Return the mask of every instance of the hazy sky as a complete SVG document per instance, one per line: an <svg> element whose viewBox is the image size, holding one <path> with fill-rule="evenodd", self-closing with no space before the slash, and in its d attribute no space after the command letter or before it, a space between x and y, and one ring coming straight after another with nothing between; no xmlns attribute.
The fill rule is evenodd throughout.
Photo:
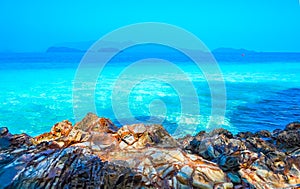
<svg viewBox="0 0 300 189"><path fill-rule="evenodd" d="M101 0L79 0L81 1L71 0L0 0L0 51L45 51L47 47L57 43L83 41L96 40L105 34L119 27L140 22L163 22L176 25L184 28L195 34L211 49L222 47L244 48L261 51L296 51L300 52L300 6L298 0L194 0L174 0L170 1L162 0L153 0L149 1L141 0L108 0L105 2Z"/></svg>

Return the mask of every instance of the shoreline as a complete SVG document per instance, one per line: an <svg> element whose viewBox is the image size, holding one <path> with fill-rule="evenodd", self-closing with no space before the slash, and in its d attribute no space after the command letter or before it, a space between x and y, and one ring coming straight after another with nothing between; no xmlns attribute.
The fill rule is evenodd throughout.
<svg viewBox="0 0 300 189"><path fill-rule="evenodd" d="M0 126L0 188L70 188L74 187L87 188L204 188L300 188L300 123L290 123L284 130L277 129L272 132L264 130L255 133L247 132L241 132L235 135L224 129L216 129L208 133L201 131L196 135L175 139L160 125L152 125L146 126L142 124L126 125L118 128L108 119L99 117L94 114L89 113L84 119L74 125L66 120L54 125L49 133L45 133L36 137L31 137L26 134L10 134L7 128Z"/></svg>

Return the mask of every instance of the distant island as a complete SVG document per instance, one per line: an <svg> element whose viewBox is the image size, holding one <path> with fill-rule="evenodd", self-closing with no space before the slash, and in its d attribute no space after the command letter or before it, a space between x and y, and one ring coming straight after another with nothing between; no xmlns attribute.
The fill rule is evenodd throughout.
<svg viewBox="0 0 300 189"><path fill-rule="evenodd" d="M55 53L59 52L63 53L70 52L87 52L79 49L67 47L50 47L45 51L48 53L50 53L55 52Z"/></svg>
<svg viewBox="0 0 300 189"><path fill-rule="evenodd" d="M253 50L249 50L242 48L239 49L222 47L212 50L211 52L217 61L226 62L277 62L300 62L300 52L258 52ZM144 47L130 48L126 51L125 60L132 61L139 59L147 58L152 57L160 58L171 57L171 61L187 61L187 58L182 58L182 56L173 49L171 51L166 48L161 48L153 46ZM57 45L49 47L46 51L46 53L83 53L87 52L89 48L93 43L91 40L90 42L72 43L57 44ZM119 46L123 43L130 44L135 44L131 42L119 42L121 43L113 42L104 42L105 47L99 49L97 52L120 52ZM202 52L198 52L192 49L185 49L188 51L194 53L204 53ZM118 60L122 61L125 59L120 59Z"/></svg>
<svg viewBox="0 0 300 189"><path fill-rule="evenodd" d="M87 52L87 50L83 50L69 47L50 47L45 51L48 53L65 53L70 52L75 53L80 52L78 53ZM120 50L117 48L102 48L97 51L99 52L117 52Z"/></svg>
<svg viewBox="0 0 300 189"><path fill-rule="evenodd" d="M92 45L97 41L92 41L78 42L69 42L56 44L50 47L46 50L47 53L56 52L54 53L64 52L62 53L69 52L87 52ZM119 50L119 46L125 44L132 44L134 43L129 41L121 42L115 42L105 41L101 43L103 43L105 47L99 49L98 52L118 52Z"/></svg>
<svg viewBox="0 0 300 189"><path fill-rule="evenodd" d="M70 52L87 52L88 50L88 48L81 47L59 46L51 46L45 51L48 53L54 52L56 53L63 52L61 53ZM255 51L243 49L225 48L218 48L211 51L214 54L240 54L238 55L245 54L249 54L258 53ZM117 45L113 45L110 47L101 48L97 51L100 52L117 52L120 50L116 47L115 46ZM159 48L158 50L154 48L153 48L149 50L153 53L162 53ZM149 53L149 51L145 52L142 51L144 50L139 50L136 52L141 53L141 52L145 53ZM196 51L189 49L185 49L188 51L194 52L195 53Z"/></svg>
<svg viewBox="0 0 300 189"><path fill-rule="evenodd" d="M244 49L242 47L242 49L226 48L219 48L215 49L211 52L215 54L220 53L225 53L234 54L232 53L241 54L250 54L257 53L256 51Z"/></svg>

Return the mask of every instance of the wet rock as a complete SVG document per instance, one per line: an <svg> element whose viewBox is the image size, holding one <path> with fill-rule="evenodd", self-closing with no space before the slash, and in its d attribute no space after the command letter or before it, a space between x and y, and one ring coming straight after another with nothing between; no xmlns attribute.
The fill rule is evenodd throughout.
<svg viewBox="0 0 300 189"><path fill-rule="evenodd" d="M32 141L34 144L38 144L42 142L48 141L52 141L60 138L68 136L72 129L73 129L72 124L72 123L67 120L64 120L64 121L57 123L51 128L51 132L42 134L32 139Z"/></svg>
<svg viewBox="0 0 300 189"><path fill-rule="evenodd" d="M0 127L0 136L3 136L7 134L8 132L8 131L7 127Z"/></svg>
<svg viewBox="0 0 300 189"><path fill-rule="evenodd" d="M296 130L285 130L279 133L276 138L277 146L278 144L279 148L291 148L295 146L299 147L300 145L300 129Z"/></svg>
<svg viewBox="0 0 300 189"><path fill-rule="evenodd" d="M239 132L236 136L240 138L244 138L253 137L254 135L254 134L248 131L246 132Z"/></svg>
<svg viewBox="0 0 300 189"><path fill-rule="evenodd" d="M187 149L187 148L192 140L194 139L194 137L190 135L187 135L181 138L178 138L177 141L180 145L182 149Z"/></svg>
<svg viewBox="0 0 300 189"><path fill-rule="evenodd" d="M51 129L51 134L53 134L55 136L59 137L68 136L68 135L72 129L72 123L70 121L66 120L64 121L63 121L54 125Z"/></svg>
<svg viewBox="0 0 300 189"><path fill-rule="evenodd" d="M158 147L162 147L166 148L171 147L179 147L179 143L164 129L162 125L150 125L152 126L148 127L148 132L151 139Z"/></svg>
<svg viewBox="0 0 300 189"><path fill-rule="evenodd" d="M208 132L208 136L212 137L213 136L220 135L224 135L225 137L230 139L233 138L233 134L230 132L222 128L217 128L219 129L216 129L212 131L209 133Z"/></svg>
<svg viewBox="0 0 300 189"><path fill-rule="evenodd" d="M251 150L251 151L259 153L260 152L267 153L276 151L276 146L271 143L267 141L262 139L259 137L249 137L245 140L245 144L247 147L247 149Z"/></svg>
<svg viewBox="0 0 300 189"><path fill-rule="evenodd" d="M147 129L145 125L141 124L135 124L128 126L128 130L129 129L131 133L135 133L136 135L140 135L144 133L144 131L145 133Z"/></svg>
<svg viewBox="0 0 300 189"><path fill-rule="evenodd" d="M90 131L115 133L118 129L109 119L105 118L100 118L96 115L92 113L88 113L83 119L83 120L75 124L74 128L78 130L87 131L85 132L90 132Z"/></svg>
<svg viewBox="0 0 300 189"><path fill-rule="evenodd" d="M234 173L229 172L228 174L227 172L227 176L230 178L231 182L236 183L234 184L238 184L241 183L241 179L239 175Z"/></svg>
<svg viewBox="0 0 300 189"><path fill-rule="evenodd" d="M254 134L249 132L241 133L235 135L223 129L218 129L208 133L203 131L193 137L189 136L176 140L160 125L145 125L141 124L127 125L118 128L109 120L90 113L81 121L73 126L70 122L66 120L54 125L50 132L33 138L25 134L11 135L6 128L0 128L0 188L298 188L300 181L300 162L299 129L297 123L290 124L283 130L279 130L275 132L259 131Z"/></svg>
<svg viewBox="0 0 300 189"><path fill-rule="evenodd" d="M221 169L227 174L235 188L297 188L300 182L299 161L300 148L299 147L300 138L298 124L294 123L287 126L285 130L277 130L273 132L263 131L259 131L254 134L250 132L239 133L235 136L225 135L217 131L212 132L207 134L202 132L201 134L194 137L187 148L191 153L197 154L218 164Z"/></svg>
<svg viewBox="0 0 300 189"><path fill-rule="evenodd" d="M211 160L215 162L221 162L225 165L227 160L223 159L230 156L233 158L237 152L237 154L241 151L246 149L246 147L243 142L237 139L225 137L227 136L222 134L220 135L214 135L210 134L205 138L204 138L200 141L195 139L191 141L190 145L186 148L192 151L192 152L197 154L203 157L203 158Z"/></svg>
<svg viewBox="0 0 300 189"><path fill-rule="evenodd" d="M97 151L108 150L116 149L119 144L116 138L111 135L112 134L106 133L96 133L92 135L91 134L90 140L89 138L88 142L80 143L84 146L87 146L93 150L93 151ZM76 145L78 145L77 143Z"/></svg>
<svg viewBox="0 0 300 189"><path fill-rule="evenodd" d="M19 135L12 135L8 134L0 137L0 140L5 139L8 145L4 148L0 148L0 179L2 179L0 188L6 187L7 188L182 188L201 187L214 188L219 187L228 188L232 188L232 184L224 172L214 163L206 160L196 155L191 155L181 149L179 143L160 125L152 125L146 126L142 124L130 125L125 125L116 131L110 120L100 118L93 114L88 114L87 117L73 127L70 122L64 121L54 125L50 132L33 138L25 134Z"/></svg>
<svg viewBox="0 0 300 189"><path fill-rule="evenodd" d="M255 133L255 137L262 138L267 138L271 137L271 133L269 131L265 130L260 130L262 131L259 131Z"/></svg>
<svg viewBox="0 0 300 189"><path fill-rule="evenodd" d="M282 132L282 130L280 129L275 129L274 131L273 129L272 135L273 137L277 137L280 132Z"/></svg>
<svg viewBox="0 0 300 189"><path fill-rule="evenodd" d="M299 130L300 128L300 122L293 122L289 124L288 124L285 129L286 130Z"/></svg>
<svg viewBox="0 0 300 189"><path fill-rule="evenodd" d="M141 125L134 125L130 126L125 126L121 127L115 136L120 141L119 146L119 150L111 150L106 152L100 151L95 153L104 160L120 164L126 164L129 168L137 170L135 171L142 176L142 180L145 181L145 186L149 187L152 186L160 188L167 188L192 187L197 182L199 186L202 184L212 189L216 183L228 183L228 179L221 169L213 163L205 160L198 156L194 157L190 157L188 154L178 147L178 143L166 131L162 126L156 125L151 125L147 126ZM128 137L133 137L133 140L128 141ZM139 144L139 149L134 145Z"/></svg>
<svg viewBox="0 0 300 189"><path fill-rule="evenodd" d="M176 179L181 183L184 185L189 185L190 176L189 176L182 172L178 172L176 175Z"/></svg>
<svg viewBox="0 0 300 189"><path fill-rule="evenodd" d="M15 177L7 179L6 183L1 183L8 188L95 188L99 187L114 188L129 188L132 186L139 186L139 180L134 180L133 178L136 174L128 168L106 162L102 162L98 157L92 154L92 152L87 149L75 147L77 148L70 147L72 148L66 148L59 150L55 150L47 152L41 151L30 158L27 161L22 159L17 169L13 172ZM21 164L24 168L19 168ZM9 174L12 174L11 170Z"/></svg>

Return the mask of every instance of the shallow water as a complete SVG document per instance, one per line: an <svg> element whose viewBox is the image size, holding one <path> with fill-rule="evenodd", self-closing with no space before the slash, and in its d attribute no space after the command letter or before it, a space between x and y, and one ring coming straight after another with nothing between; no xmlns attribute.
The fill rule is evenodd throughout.
<svg viewBox="0 0 300 189"><path fill-rule="evenodd" d="M169 132L173 133L180 124L185 126L180 133L189 133L191 125L195 126L197 131L205 129L210 118L211 104L211 96L209 87L203 75L189 62L179 62L175 64L188 76L186 78L173 72L168 73L161 65L160 72L155 73L155 69L149 72L153 77L145 77L144 71L153 69L141 67L129 73L124 72L130 63L113 63L108 65L99 76L95 88L95 96L96 108L98 115L111 118L114 122L131 123L123 109L129 106L132 114L139 120L145 122L162 122ZM73 106L80 105L80 101L73 102L73 90L81 90L73 87L73 82L80 59L82 55L78 54L57 55L40 53L35 55L31 54L1 55L0 64L0 126L7 126L12 133L26 132L31 135L36 135L49 131L52 125L64 119L68 119L74 122L84 116L89 110L88 106L77 111L77 118L73 112ZM300 63L294 62L264 62L256 63L234 62L218 62L225 81L227 95L225 120L217 124L235 133L248 130L253 131L263 129L272 130L283 127L290 122L299 120L300 110ZM189 93L189 83L193 83L200 106L200 115L194 115L187 111L182 111L180 106L182 102L194 102L192 93ZM112 102L119 108L119 120L115 118ZM116 86L115 91L117 95L112 98L112 90L116 81L120 82ZM179 86L181 91L188 91L182 97L174 86ZM84 87L89 88L94 87L94 83L84 83ZM124 100L122 94L129 94L128 98ZM123 70L123 78L119 77ZM154 117L150 118L151 112ZM132 85L132 88L125 88Z"/></svg>

